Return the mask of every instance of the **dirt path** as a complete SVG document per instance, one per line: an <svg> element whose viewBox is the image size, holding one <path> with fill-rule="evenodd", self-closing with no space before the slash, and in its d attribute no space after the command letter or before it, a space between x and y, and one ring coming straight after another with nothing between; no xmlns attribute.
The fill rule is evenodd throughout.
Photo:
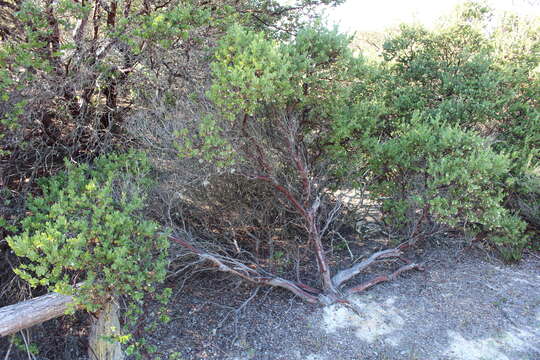
<svg viewBox="0 0 540 360"><path fill-rule="evenodd" d="M340 304L323 308L302 303L285 292L263 289L240 311L234 312L250 295L253 289L241 284L234 292L227 288L232 284L225 279L221 281L223 289L217 289L215 280L198 280L197 291L184 290L172 303L172 322L153 333L152 342L164 353L180 352L181 359L272 360L347 360L351 359L482 360L540 360L540 259L535 255L531 255L518 265L508 266L480 254L453 248L438 247L423 254L428 261L427 271L404 274L395 282L381 285L351 299L362 311L360 316ZM245 297L240 299L238 293Z"/></svg>

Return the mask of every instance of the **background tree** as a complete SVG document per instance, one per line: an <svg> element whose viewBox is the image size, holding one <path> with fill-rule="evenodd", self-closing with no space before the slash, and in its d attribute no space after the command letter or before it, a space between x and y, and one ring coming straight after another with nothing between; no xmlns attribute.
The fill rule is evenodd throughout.
<svg viewBox="0 0 540 360"><path fill-rule="evenodd" d="M287 7L273 1L255 2L247 1L175 1L153 2L141 0L87 1L20 1L11 0L0 3L0 10L6 20L2 25L0 44L1 88L3 93L0 104L3 138L1 144L1 185L15 191L33 184L32 178L54 173L54 169L61 168L65 157L78 161L86 161L115 147L123 136L124 120L139 107L151 106L150 100L155 97L168 97L191 82L199 81L207 66L202 59L204 53L229 23L238 22L269 28L279 23L285 32L297 23L307 11L322 3L339 3L334 1L302 0Z"/></svg>

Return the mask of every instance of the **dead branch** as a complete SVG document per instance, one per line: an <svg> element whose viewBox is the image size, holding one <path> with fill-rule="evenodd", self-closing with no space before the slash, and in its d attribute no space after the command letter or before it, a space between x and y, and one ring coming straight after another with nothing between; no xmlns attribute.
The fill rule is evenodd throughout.
<svg viewBox="0 0 540 360"><path fill-rule="evenodd" d="M236 275L245 280L251 283L258 285L280 287L288 290L310 303L317 303L318 300L316 296L308 292L312 288L306 285L297 283L275 276L269 276L258 271L235 259L204 251L195 247L187 241L177 237L169 236L171 240L186 248L203 259L208 261L216 266L219 271L230 273Z"/></svg>
<svg viewBox="0 0 540 360"><path fill-rule="evenodd" d="M338 288L345 282L351 279L357 275L365 269L376 261L382 259L386 258L399 257L402 251L397 248L393 248L377 252L373 254L365 260L347 269L339 271L332 279L334 286Z"/></svg>

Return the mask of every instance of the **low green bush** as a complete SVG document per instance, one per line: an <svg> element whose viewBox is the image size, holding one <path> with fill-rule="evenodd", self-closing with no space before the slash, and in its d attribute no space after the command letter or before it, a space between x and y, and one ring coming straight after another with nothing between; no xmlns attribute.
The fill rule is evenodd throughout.
<svg viewBox="0 0 540 360"><path fill-rule="evenodd" d="M512 209L516 209L521 217L528 223L528 227L532 235L528 248L535 250L540 250L540 237L537 235L540 234L540 169L536 169L536 173L532 171L524 174L517 179L511 188L511 191L507 199L507 206Z"/></svg>
<svg viewBox="0 0 540 360"><path fill-rule="evenodd" d="M156 223L142 219L141 212L144 206L144 194L150 183L148 178L149 166L144 156L138 153L98 157L92 165L77 165L67 162L65 171L55 176L40 180L42 195L29 198L27 202L28 215L22 222L22 232L6 239L17 256L24 258L16 273L33 286L42 285L53 291L74 296L76 306L92 312L99 310L102 304L116 296L127 296L135 307L141 303L145 294L154 292L157 284L164 280L166 274L168 238L160 233Z"/></svg>
<svg viewBox="0 0 540 360"><path fill-rule="evenodd" d="M399 230L407 229L409 236L415 236L420 230L421 223L428 220L455 228L461 228L472 234L483 232L489 233L489 238L501 251L508 260L518 258L527 241L525 233L526 223L517 216L504 207L505 192L507 176L510 166L509 157L494 152L485 139L473 132L447 125L436 120L428 121L416 118L411 126L406 126L398 132L394 138L374 145L369 160L369 166L373 172L374 179L372 187L373 194L382 198L385 220L393 227Z"/></svg>
<svg viewBox="0 0 540 360"><path fill-rule="evenodd" d="M331 136L338 165L347 171L352 163L359 168L359 182L371 181L360 176L371 172L365 166L368 157L375 176L374 194L389 198L383 201L388 224L406 237L418 231L418 221L428 207L430 215L449 225L462 224L493 233L487 238L495 241L508 258L517 258L525 240L522 234L526 231L530 240L528 246L535 248L540 223L539 167L540 159L539 54L540 43L538 19L506 14L494 22L492 11L482 3L468 2L459 7L453 15L433 30L414 25L403 25L386 39L382 48L382 60L355 80L348 111L336 118ZM442 119L448 126L432 128L428 121L434 118ZM455 140L452 146L440 143L443 132ZM475 134L474 144L458 138L460 134ZM421 126L414 137L414 126Z"/></svg>

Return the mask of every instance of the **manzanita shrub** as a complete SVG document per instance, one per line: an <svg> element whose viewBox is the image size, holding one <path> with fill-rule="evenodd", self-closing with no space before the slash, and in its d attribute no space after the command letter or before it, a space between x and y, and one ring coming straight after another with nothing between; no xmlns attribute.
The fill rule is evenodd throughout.
<svg viewBox="0 0 540 360"><path fill-rule="evenodd" d="M519 257L527 241L525 233L526 223L503 206L504 204L507 175L510 168L509 158L492 150L486 140L474 132L448 125L436 120L427 121L416 118L410 126L406 126L393 138L387 141L377 143L370 152L369 167L373 172L374 180L371 187L373 194L381 198L386 221L389 225L402 231L406 228L408 237L413 238L422 234L423 223L432 222L454 228L460 228L475 236L480 232L487 232L492 242L498 246L505 257L515 259Z"/></svg>
<svg viewBox="0 0 540 360"><path fill-rule="evenodd" d="M539 190L540 109L538 101L540 93L539 60L540 35L538 21L506 15L497 23L491 22L491 10L480 3L465 3L454 15L453 19L432 31L419 26L404 25L385 41L380 62L363 71L361 78L351 81L354 87L348 106L349 110L336 118L331 135L337 161L345 169L355 162L361 170L361 174L373 174L372 178L359 180L370 182L375 193L382 197L386 223L405 237L419 235L420 228L419 219L438 220L447 225L479 229L483 227L487 240L497 244L505 258L512 260L519 259L527 237L530 246L537 247L540 212ZM440 170L433 174L435 163ZM437 119L438 125L433 127L433 119ZM429 207L429 215L423 209ZM435 203L439 206L437 216ZM494 31L485 31L494 26Z"/></svg>
<svg viewBox="0 0 540 360"><path fill-rule="evenodd" d="M308 175L308 180L320 185L325 178L325 189L342 190L357 186L370 186L373 200L382 204L385 222L405 238L425 237L431 232L425 227L462 229L471 235L485 235L510 261L519 258L528 238L526 231L527 224L508 203L509 192L517 180L512 174L516 155L497 145L504 133L501 124L516 122L501 101L492 99L492 92L502 91L503 74L495 67L488 42L476 27L456 24L437 34L402 27L402 33L385 45L386 64L376 65L359 57L353 57L347 50L348 39L336 33L311 29L301 30L290 42L282 43L238 27L232 27L217 49L212 66L214 81L208 95L221 112L222 118L208 117L200 125L197 136L188 141L187 133L181 133L184 142L179 148L182 155L211 160L220 167L246 172L247 166L259 166L259 175L247 172L250 178L277 181L295 172L295 162L285 171L287 162L297 155L284 156L279 165L269 163L291 150L302 149L298 159L305 157L308 168L317 169ZM453 34L457 36L454 53L447 55L441 45ZM293 127L298 140L276 140L275 135ZM418 51L404 54L408 47L401 43L414 43ZM409 97L407 110L401 107L403 96ZM511 93L503 92L502 100L510 102ZM534 107L524 102L531 115L534 119ZM273 150L289 142L293 144L284 150ZM240 155L247 155L252 161L247 165ZM404 89L421 92L413 97ZM391 76L385 75L384 68L392 70ZM481 38L481 47L471 44ZM269 177L260 176L261 169Z"/></svg>
<svg viewBox="0 0 540 360"><path fill-rule="evenodd" d="M97 158L91 165L77 165L66 161L66 170L52 177L41 179L40 184L42 195L29 198L27 202L28 215L22 222L22 232L7 239L12 250L20 257L25 258L16 273L33 286L41 285L59 293L73 295L76 307L92 312L98 311L103 304L115 297L129 298L130 307L127 312L135 320L144 298L154 293L158 284L165 279L169 243L166 235L160 233L158 224L141 218L141 211L144 206L144 195L149 185L149 164L141 153L133 152L119 155L114 154ZM160 300L166 301L168 290L159 296Z"/></svg>

